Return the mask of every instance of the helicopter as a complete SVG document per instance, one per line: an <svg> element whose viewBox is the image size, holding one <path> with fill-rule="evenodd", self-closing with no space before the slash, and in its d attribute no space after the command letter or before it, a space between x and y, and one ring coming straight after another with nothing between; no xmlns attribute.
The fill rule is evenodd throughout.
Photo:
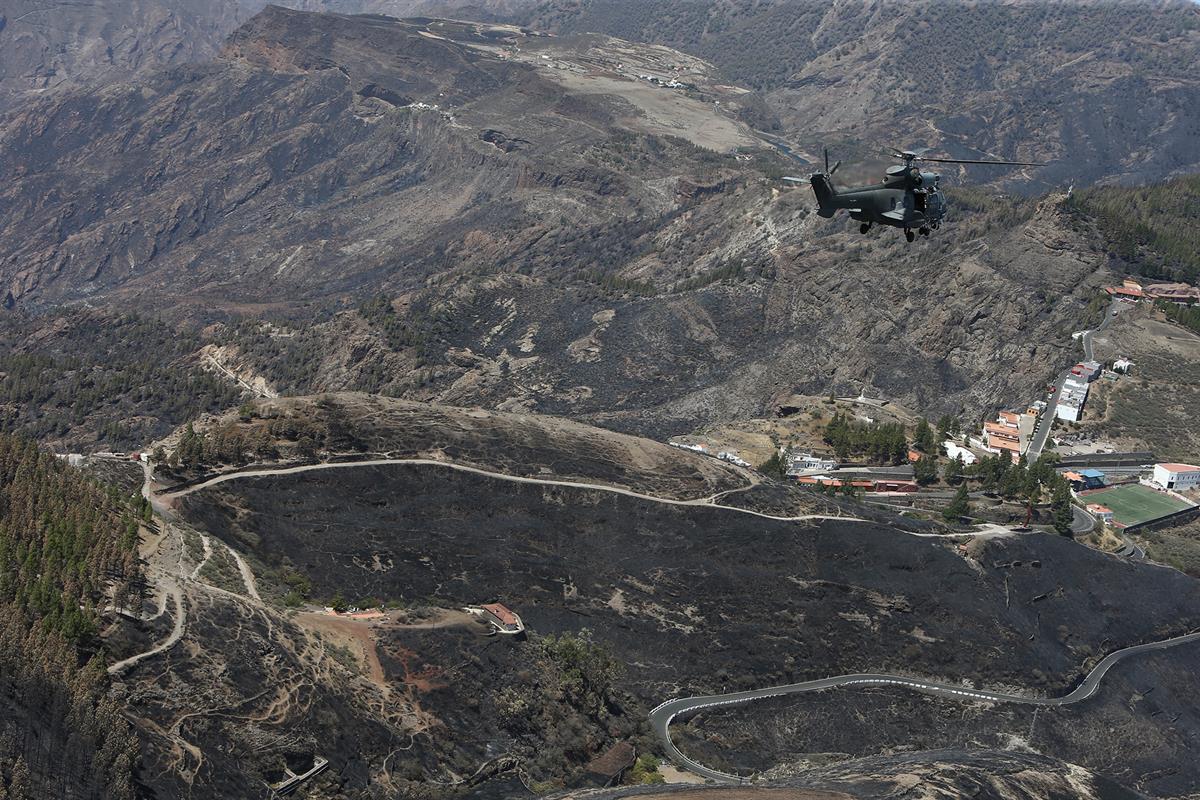
<svg viewBox="0 0 1200 800"><path fill-rule="evenodd" d="M810 183L819 206L817 214L828 219L840 209L846 209L852 218L861 222L860 232L866 235L874 224L902 228L908 242L913 242L917 233L924 236L940 227L946 212L946 202L939 185L939 173L919 169L917 162L1027 166L1045 166L1041 163L997 160L974 160L927 157L922 155L928 148L915 151L892 151L891 155L905 162L888 167L882 184L838 190L833 184L831 178L841 164L840 160L830 168L828 150L824 149L825 169L806 178L786 176L782 180L797 184Z"/></svg>

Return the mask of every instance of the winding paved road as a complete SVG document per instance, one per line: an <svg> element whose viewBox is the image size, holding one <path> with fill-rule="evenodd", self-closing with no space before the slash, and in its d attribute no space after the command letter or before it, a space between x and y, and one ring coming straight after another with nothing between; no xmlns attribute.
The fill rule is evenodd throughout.
<svg viewBox="0 0 1200 800"><path fill-rule="evenodd" d="M1132 646L1115 651L1101 660L1074 690L1060 697L1039 698L969 688L897 675L870 673L841 675L781 686L725 694L682 698L664 702L650 712L649 721L669 757L679 766L705 778L726 782L745 782L746 778L714 770L687 757L673 743L669 730L672 720L679 715L702 709L743 703L765 698L851 686L897 686L956 700L974 700L1044 706L1061 706L1079 702L1094 695L1108 671L1118 662L1142 653L1166 649L1200 640L1200 632L1194 632L1164 640Z"/></svg>

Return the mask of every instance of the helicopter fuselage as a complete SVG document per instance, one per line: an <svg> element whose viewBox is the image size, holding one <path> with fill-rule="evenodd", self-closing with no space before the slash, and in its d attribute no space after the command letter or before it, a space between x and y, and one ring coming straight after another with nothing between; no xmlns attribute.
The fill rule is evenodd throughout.
<svg viewBox="0 0 1200 800"><path fill-rule="evenodd" d="M834 189L830 177L823 173L815 173L810 179L819 204L818 215L831 218L838 210L846 210L852 218L869 225L878 224L909 230L937 228L945 214L945 199L938 185L940 177L937 173L897 165L887 169L887 175L880 184L846 189Z"/></svg>
<svg viewBox="0 0 1200 800"><path fill-rule="evenodd" d="M946 213L945 197L939 187L940 176L936 173L923 171L915 162L1040 167L1044 163L987 159L959 159L922 156L921 152L907 151L893 152L894 157L903 159L904 163L891 166L880 184L838 190L833 186L832 177L840 165L840 160L830 168L828 150L824 150L824 171L812 173L807 180L818 202L818 216L832 218L838 210L846 210L853 219L860 221L860 232L866 235L875 224L903 229L907 241L914 242L915 232L928 236L931 230L939 228ZM804 178L785 176L783 180L793 183L805 183Z"/></svg>

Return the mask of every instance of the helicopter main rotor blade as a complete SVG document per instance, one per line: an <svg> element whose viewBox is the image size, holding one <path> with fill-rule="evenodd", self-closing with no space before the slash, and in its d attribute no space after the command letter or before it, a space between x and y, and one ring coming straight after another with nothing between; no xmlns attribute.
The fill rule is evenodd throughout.
<svg viewBox="0 0 1200 800"><path fill-rule="evenodd" d="M920 157L916 160L930 162L968 164L1018 165L1023 166L1045 166L1045 163L1039 162L1025 162L998 160L978 160L950 159L930 157Z"/></svg>

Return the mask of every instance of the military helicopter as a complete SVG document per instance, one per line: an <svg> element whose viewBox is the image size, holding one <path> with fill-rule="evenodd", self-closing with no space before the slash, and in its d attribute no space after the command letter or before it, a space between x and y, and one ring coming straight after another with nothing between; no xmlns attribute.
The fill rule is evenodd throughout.
<svg viewBox="0 0 1200 800"><path fill-rule="evenodd" d="M915 151L893 151L892 155L905 163L888 167L882 184L838 190L830 180L842 162L836 162L830 169L828 150L824 151L825 171L813 173L809 178L783 177L784 181L795 183L810 183L819 206L818 216L832 218L838 209L846 209L852 218L861 222L860 231L864 235L876 224L902 228L909 243L915 240L915 232L927 237L931 230L939 228L946 212L945 198L939 187L940 174L915 167L916 162L1029 166L1045 166L1041 163L995 160L973 160L926 157L922 155L928 148Z"/></svg>

